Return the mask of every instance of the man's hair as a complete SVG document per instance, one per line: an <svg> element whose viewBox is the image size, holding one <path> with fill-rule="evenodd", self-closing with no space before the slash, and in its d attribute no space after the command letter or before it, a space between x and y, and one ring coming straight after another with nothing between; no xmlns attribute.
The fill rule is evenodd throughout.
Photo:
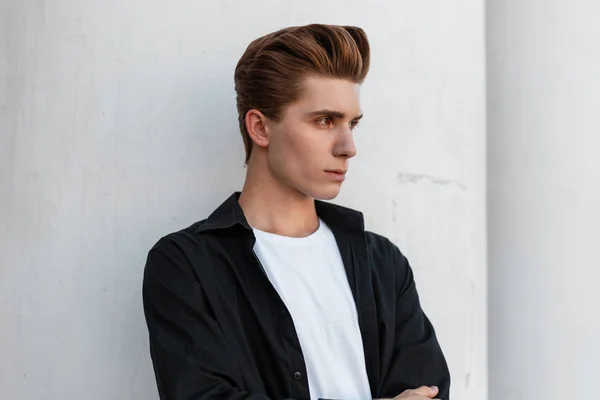
<svg viewBox="0 0 600 400"><path fill-rule="evenodd" d="M266 35L255 40L249 45L237 64L234 76L239 124L246 151L246 163L248 163L252 148L252 142L248 134L245 123L245 116L250 109L257 109L272 120L279 121L284 107L299 99L303 89L302 82L305 77L312 75L342 79L361 84L369 71L370 51L367 35L360 27L313 24L310 25L289 27Z"/></svg>

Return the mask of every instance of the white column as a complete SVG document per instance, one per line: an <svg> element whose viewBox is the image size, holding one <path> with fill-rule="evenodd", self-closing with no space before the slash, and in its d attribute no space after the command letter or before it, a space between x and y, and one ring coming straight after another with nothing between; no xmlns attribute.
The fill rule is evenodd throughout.
<svg viewBox="0 0 600 400"><path fill-rule="evenodd" d="M490 267L489 275L490 317L490 400L543 399L553 400L597 398L600 367L600 257L598 251L600 244L600 23L600 3L593 0L556 1L538 0L493 0L488 2L487 18L488 36L489 172L488 176Z"/></svg>

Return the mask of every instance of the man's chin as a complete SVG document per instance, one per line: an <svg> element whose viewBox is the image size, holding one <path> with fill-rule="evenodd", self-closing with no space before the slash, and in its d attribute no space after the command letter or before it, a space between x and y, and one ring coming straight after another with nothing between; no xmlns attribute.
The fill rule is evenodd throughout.
<svg viewBox="0 0 600 400"><path fill-rule="evenodd" d="M331 187L323 188L318 189L320 190L315 190L315 193L310 197L312 197L318 200L322 200L327 201L335 199L339 194L340 193L341 185L331 186Z"/></svg>

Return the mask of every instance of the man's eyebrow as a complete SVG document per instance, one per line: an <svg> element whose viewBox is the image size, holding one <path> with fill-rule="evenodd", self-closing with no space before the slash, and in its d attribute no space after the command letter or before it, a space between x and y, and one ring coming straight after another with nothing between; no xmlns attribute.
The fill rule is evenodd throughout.
<svg viewBox="0 0 600 400"><path fill-rule="evenodd" d="M313 111L308 113L307 115L312 117L313 116L326 116L340 119L344 119L346 116L346 114L342 112L333 110L323 109L321 110ZM357 116L352 120L358 120L362 118L364 114L361 114Z"/></svg>

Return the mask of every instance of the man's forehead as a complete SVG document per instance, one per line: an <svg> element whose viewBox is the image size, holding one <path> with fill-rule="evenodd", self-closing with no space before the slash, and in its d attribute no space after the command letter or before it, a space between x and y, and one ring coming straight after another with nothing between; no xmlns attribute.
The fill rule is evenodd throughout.
<svg viewBox="0 0 600 400"><path fill-rule="evenodd" d="M361 114L359 89L360 85L347 80L323 77L311 77L305 78L304 84L303 93L299 101L303 108L308 108L308 112L323 109L353 114Z"/></svg>

